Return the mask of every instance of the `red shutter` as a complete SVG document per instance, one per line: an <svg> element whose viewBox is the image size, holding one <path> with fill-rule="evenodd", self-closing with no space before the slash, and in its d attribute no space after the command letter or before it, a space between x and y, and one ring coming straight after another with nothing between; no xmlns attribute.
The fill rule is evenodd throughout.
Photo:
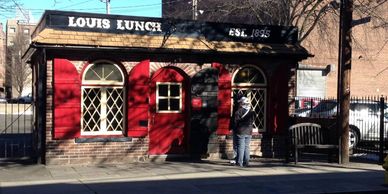
<svg viewBox="0 0 388 194"><path fill-rule="evenodd" d="M148 103L149 79L149 66L150 60L145 60L136 65L131 71L129 75L128 82L128 130L127 132L128 136L137 137L143 137L147 135L148 131Z"/></svg>
<svg viewBox="0 0 388 194"><path fill-rule="evenodd" d="M231 77L229 73L224 67L224 66L218 63L214 63L213 62L212 67L216 68L219 70L218 91L218 117L217 124L218 124L216 133L219 135L225 135L229 134L229 130L231 105Z"/></svg>
<svg viewBox="0 0 388 194"><path fill-rule="evenodd" d="M80 85L81 83L79 75L74 65L69 61L65 59L54 59L54 126L54 139L69 139L77 137L80 135L81 104L81 89Z"/></svg>

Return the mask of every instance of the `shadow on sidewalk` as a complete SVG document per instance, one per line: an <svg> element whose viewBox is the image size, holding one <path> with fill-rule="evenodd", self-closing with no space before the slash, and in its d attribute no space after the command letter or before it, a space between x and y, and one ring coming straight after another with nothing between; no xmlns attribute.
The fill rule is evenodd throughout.
<svg viewBox="0 0 388 194"><path fill-rule="evenodd" d="M149 194L153 193L162 194L183 194L200 193L229 194L242 193L246 194L271 193L387 193L388 189L382 185L382 180L383 176L374 172L328 173L304 173L285 175L271 175L265 174L258 176L225 174L223 177L206 177L210 174L192 173L190 175L180 174L176 174L166 175L162 178L149 176L115 180L113 179L85 180L61 181L43 183L35 182L31 182L18 184L12 183L2 183L1 194L27 193L37 193L41 194L52 193L69 193L73 194L84 193L102 194L107 193L124 193Z"/></svg>

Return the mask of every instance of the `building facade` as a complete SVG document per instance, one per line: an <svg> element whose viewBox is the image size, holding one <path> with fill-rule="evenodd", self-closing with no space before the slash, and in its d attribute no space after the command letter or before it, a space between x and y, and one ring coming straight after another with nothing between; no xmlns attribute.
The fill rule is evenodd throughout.
<svg viewBox="0 0 388 194"><path fill-rule="evenodd" d="M373 18L368 22L356 25L352 27L352 60L350 84L350 92L351 96L362 97L367 95L372 96L388 96L388 87L386 83L388 82L388 54L388 27L383 25L379 27L379 23ZM329 31L324 36L317 29L313 31L310 37L302 43L307 49L315 56L301 62L306 65L312 67L329 70L326 75L326 90L325 92L327 97L337 97L338 63L338 43L339 25L337 21L330 18L326 18L329 22ZM388 2L380 5L382 10L388 10ZM381 18L388 19L388 13L385 11L381 13ZM357 21L361 19L355 12L352 20ZM325 39L320 37L331 37Z"/></svg>
<svg viewBox="0 0 388 194"><path fill-rule="evenodd" d="M388 68L388 48L387 43L388 29L386 22L388 18L388 13L384 10L388 10L388 3L383 3L373 10L374 15L378 14L377 19L372 17L371 21L359 23L352 28L352 64L350 86L351 95L357 97L368 95L388 95L388 86L384 83L387 83L388 75L387 66ZM322 98L327 97L337 97L338 46L339 20L337 15L326 14L322 19L326 24L324 29L315 28L308 37L302 44L315 57L310 57L299 64L297 72L297 81L295 84L297 92L295 96L306 97L318 97ZM178 1L170 0L163 0L163 4L162 11L163 17L170 18L191 19L195 13L199 21L213 21L217 20L238 23L257 23L257 19L244 13L229 15L223 18L205 11L215 9L214 7L223 5L221 1L216 1L198 0L194 7L191 0ZM353 15L353 19L356 23L363 20L355 10Z"/></svg>
<svg viewBox="0 0 388 194"><path fill-rule="evenodd" d="M32 36L32 42L24 58L33 66L33 93L35 101L35 115L37 134L37 150L43 162L50 164L111 163L119 163L175 157L231 157L232 145L230 121L237 97L245 96L249 98L255 114L255 118L251 153L257 155L271 155L284 153L284 139L280 139L285 134L288 116L288 97L293 92L290 88L296 66L300 60L307 58L310 54L303 48L296 44L295 27L239 25L137 17L69 12L46 11Z"/></svg>
<svg viewBox="0 0 388 194"><path fill-rule="evenodd" d="M3 25L4 24L0 23L0 97L4 97L5 95L5 59L6 37L5 34L3 30Z"/></svg>
<svg viewBox="0 0 388 194"><path fill-rule="evenodd" d="M4 83L5 93L7 98L12 98L24 95L30 94L32 89L31 86L31 82L32 78L31 69L28 65L21 60L23 51L25 52L31 40L30 38L33 31L36 25L24 22L24 20L8 19L6 26L6 62L4 67L5 69L5 79ZM23 88L20 87L23 86Z"/></svg>

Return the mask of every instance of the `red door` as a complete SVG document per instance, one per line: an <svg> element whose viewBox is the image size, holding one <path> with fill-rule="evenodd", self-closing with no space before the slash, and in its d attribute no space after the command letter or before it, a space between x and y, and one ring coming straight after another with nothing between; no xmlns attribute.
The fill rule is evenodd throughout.
<svg viewBox="0 0 388 194"><path fill-rule="evenodd" d="M185 93L186 85L184 76L177 71L171 68L162 68L155 72L151 78L150 97L150 116L151 116L149 136L149 154L155 155L162 154L184 154L186 150L187 146L186 117L186 108L185 104L186 92Z"/></svg>

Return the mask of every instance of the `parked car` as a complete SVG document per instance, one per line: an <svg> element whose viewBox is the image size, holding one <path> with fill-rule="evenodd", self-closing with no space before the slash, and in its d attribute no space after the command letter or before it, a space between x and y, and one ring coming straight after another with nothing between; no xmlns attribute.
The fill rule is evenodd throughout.
<svg viewBox="0 0 388 194"><path fill-rule="evenodd" d="M8 103L18 103L27 104L32 103L32 96L33 95L29 94L26 96L22 96L17 98L13 98L8 100Z"/></svg>
<svg viewBox="0 0 388 194"><path fill-rule="evenodd" d="M349 132L349 148L351 149L359 143L363 141L375 142L379 141L380 127L380 107L379 103L374 101L370 102L352 101L349 108L349 123L350 127ZM337 116L337 102L334 100L323 100L315 107L311 109L306 109L295 114L300 117L326 118L335 117ZM388 137L388 108L385 104L384 111L385 109L384 119L385 137Z"/></svg>
<svg viewBox="0 0 388 194"><path fill-rule="evenodd" d="M18 104L19 103L22 103L27 104L32 103L32 96L33 95L29 94L26 96L22 96L17 99Z"/></svg>
<svg viewBox="0 0 388 194"><path fill-rule="evenodd" d="M7 103L7 99L3 97L0 97L0 103Z"/></svg>

